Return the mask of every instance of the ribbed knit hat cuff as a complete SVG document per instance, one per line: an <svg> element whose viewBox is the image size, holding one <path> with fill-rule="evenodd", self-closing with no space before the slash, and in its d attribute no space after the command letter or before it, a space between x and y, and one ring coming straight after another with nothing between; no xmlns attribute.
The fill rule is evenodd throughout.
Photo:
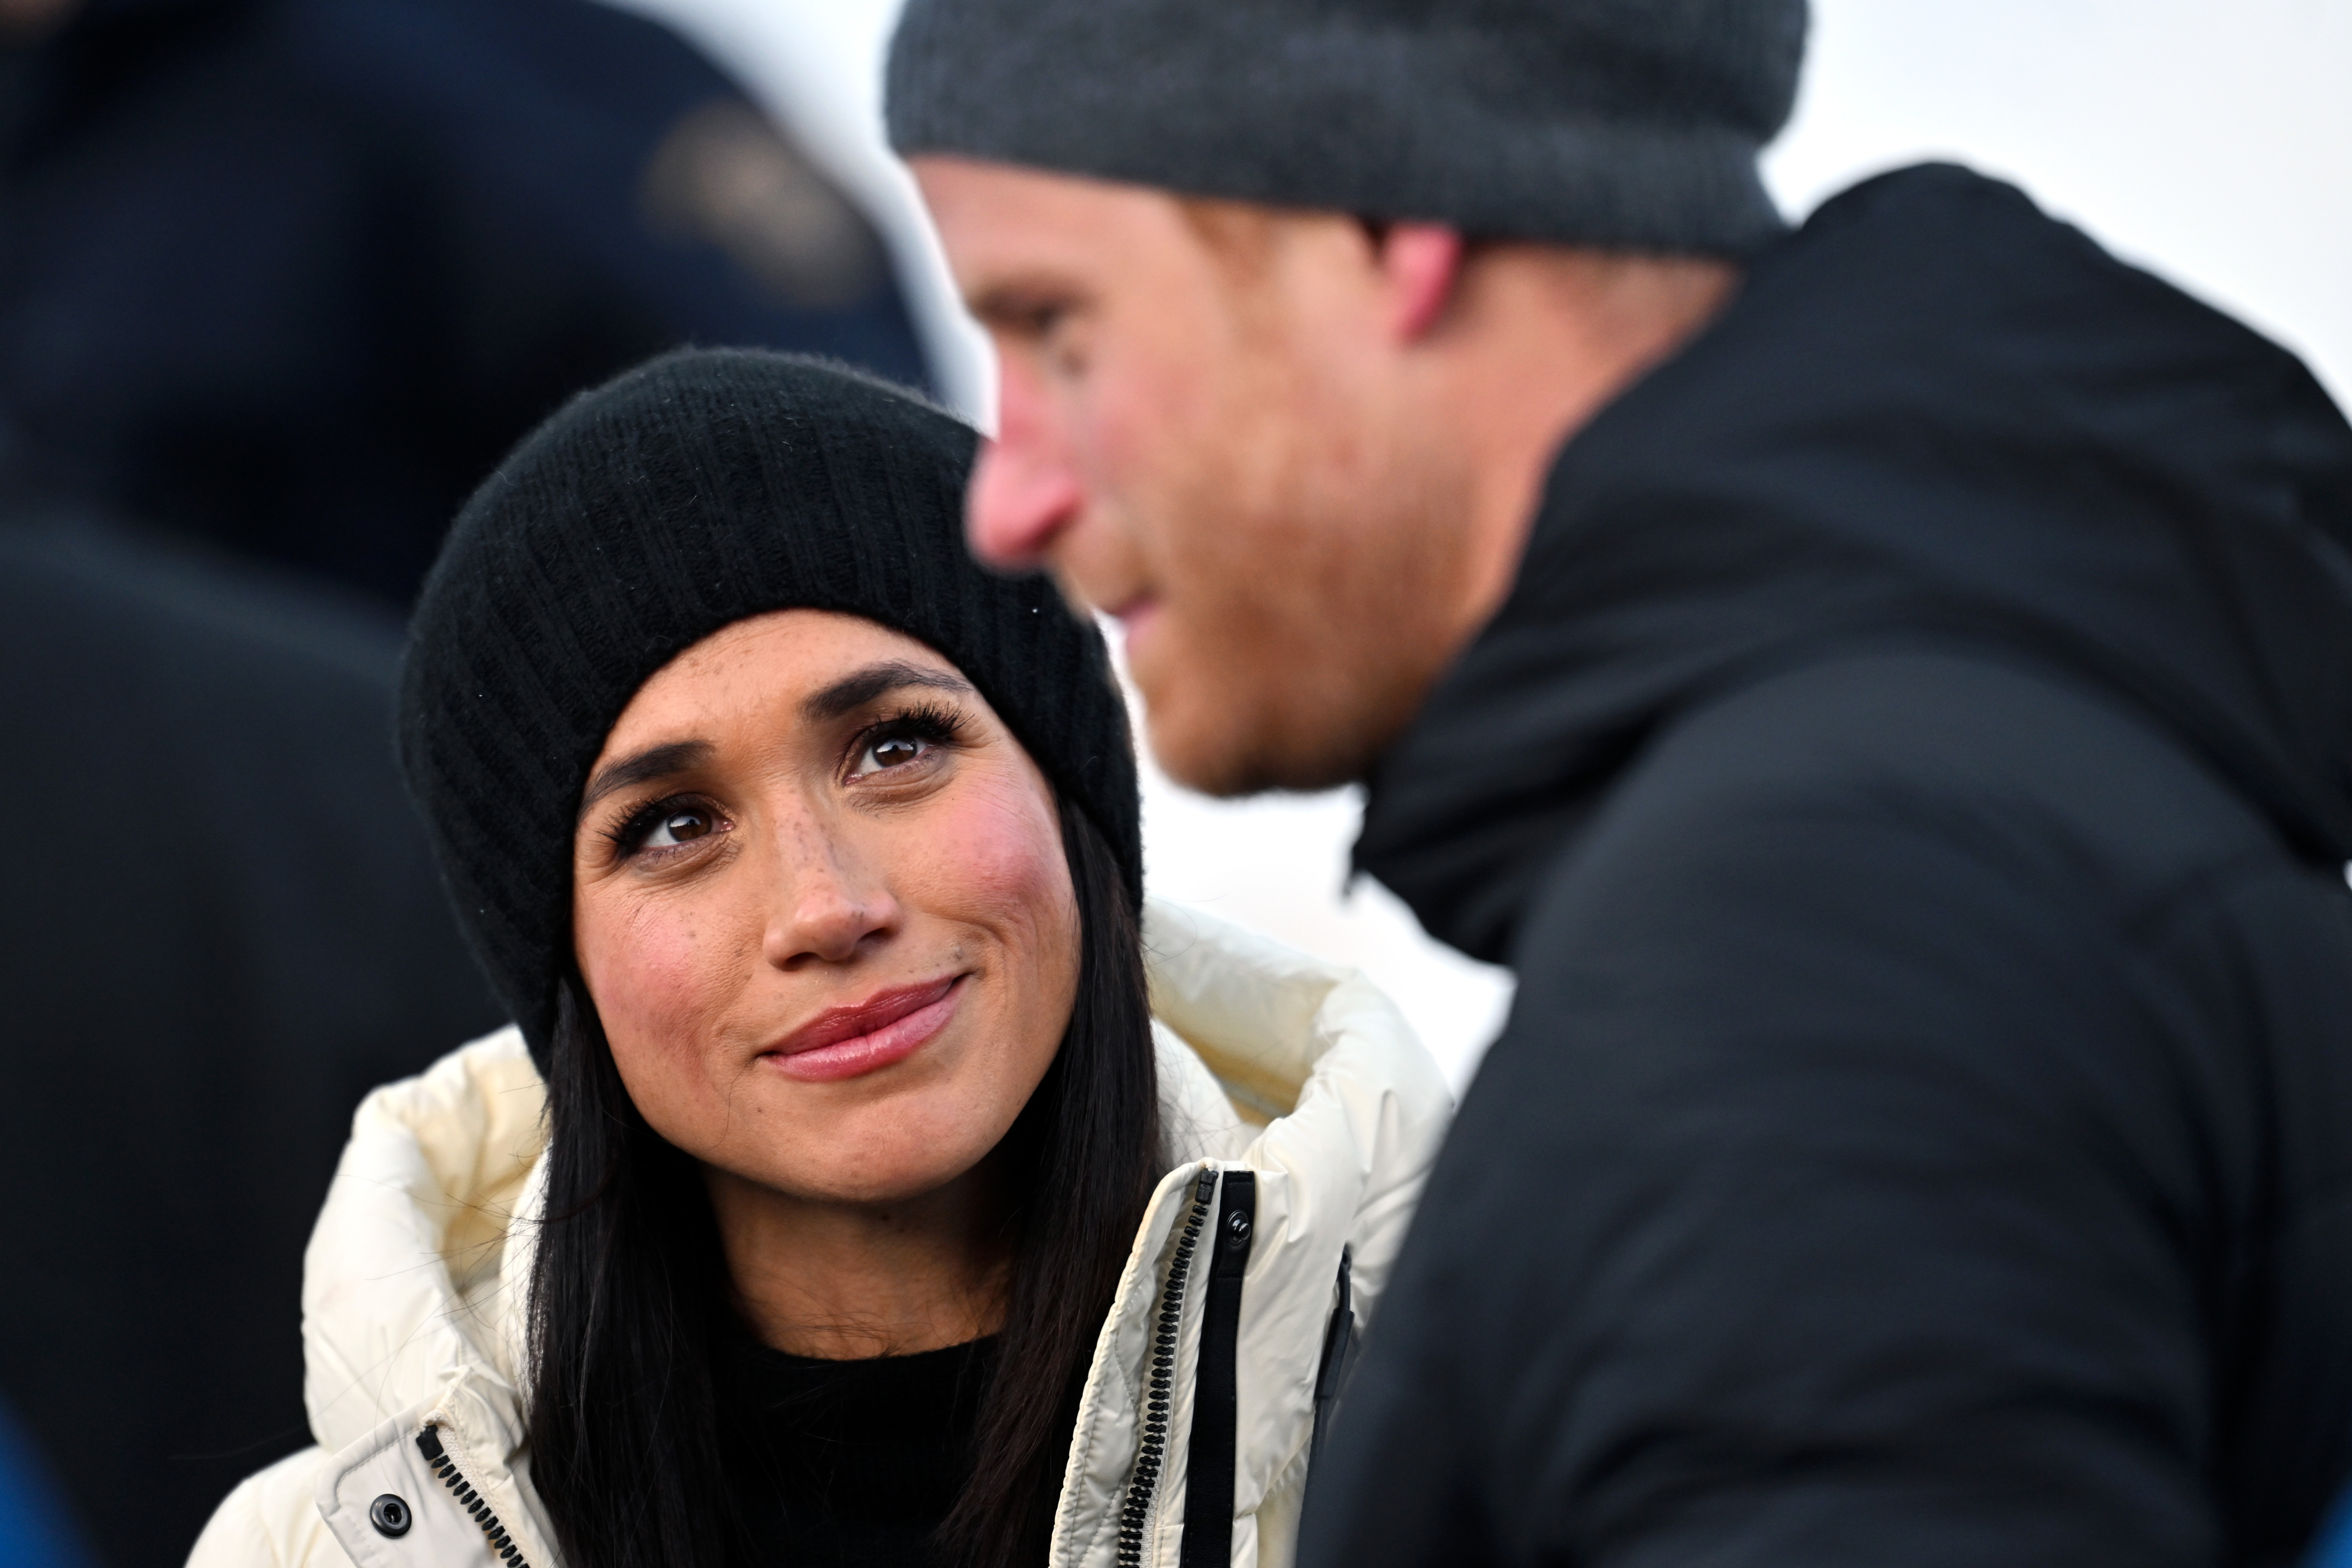
<svg viewBox="0 0 2352 1568"><path fill-rule="evenodd" d="M1196 0L912 0L892 47L887 101L890 139L900 154L945 153L1146 185L1185 195L1452 225L1469 235L1686 254L1748 255L1786 232L1757 170L1759 152L1787 115L1803 46L1802 0L1715 0L1706 29L1613 16L1580 24L1598 42L1582 55L1562 39L1595 5L1486 8L1475 23L1386 18L1399 5L1222 6ZM1546 50L1582 60L1584 69L1549 70Z"/></svg>

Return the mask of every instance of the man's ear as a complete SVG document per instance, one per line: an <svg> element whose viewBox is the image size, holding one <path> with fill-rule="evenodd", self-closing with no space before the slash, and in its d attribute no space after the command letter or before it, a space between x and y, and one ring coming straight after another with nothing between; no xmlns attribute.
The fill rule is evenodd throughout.
<svg viewBox="0 0 2352 1568"><path fill-rule="evenodd" d="M1436 326L1451 300L1461 275L1465 247L1459 231L1442 225L1399 222L1384 225L1375 233L1376 258L1386 282L1391 307L1391 328L1400 342L1414 342L1427 336Z"/></svg>

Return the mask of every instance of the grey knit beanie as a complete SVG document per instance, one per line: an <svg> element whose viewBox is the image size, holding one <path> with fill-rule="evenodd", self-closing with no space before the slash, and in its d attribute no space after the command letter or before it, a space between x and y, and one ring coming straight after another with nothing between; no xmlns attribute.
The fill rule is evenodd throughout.
<svg viewBox="0 0 2352 1568"><path fill-rule="evenodd" d="M524 440L465 506L425 587L411 628L400 694L400 752L469 942L544 1066L558 980L570 962L572 846L581 792L610 729L642 684L680 652L735 621L778 608L808 607L856 614L919 638L954 664L990 701L1056 788L1091 818L1118 857L1129 897L1141 903L1140 803L1125 709L1096 626L1073 616L1048 579L996 575L974 563L961 541L962 496L977 438L965 426L900 391L837 366L758 351L684 351L660 358L574 400Z"/></svg>
<svg viewBox="0 0 2352 1568"><path fill-rule="evenodd" d="M1807 30L1805 0L908 0L889 58L887 106L891 141L900 154L950 153L1265 205L1337 210L1377 219L1444 222L1474 237L1552 241L1670 253L1738 256L1762 246L1785 227L1759 178L1756 156L1789 116Z"/></svg>

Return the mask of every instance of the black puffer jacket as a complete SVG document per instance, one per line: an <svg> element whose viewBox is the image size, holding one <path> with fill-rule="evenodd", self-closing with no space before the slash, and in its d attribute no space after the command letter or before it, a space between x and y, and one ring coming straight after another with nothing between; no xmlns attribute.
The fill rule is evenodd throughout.
<svg viewBox="0 0 2352 1568"><path fill-rule="evenodd" d="M1933 166L1851 191L1759 261L1718 323L1601 415L1561 452L1514 594L1378 771L1358 858L1450 942L1517 969L1518 1000L1455 1125L1310 1506L1304 1561L1317 1568L1402 1563L2032 1565L2280 1563L2295 1560L2352 1464L2352 429L2292 356L2045 218L2013 189Z"/></svg>

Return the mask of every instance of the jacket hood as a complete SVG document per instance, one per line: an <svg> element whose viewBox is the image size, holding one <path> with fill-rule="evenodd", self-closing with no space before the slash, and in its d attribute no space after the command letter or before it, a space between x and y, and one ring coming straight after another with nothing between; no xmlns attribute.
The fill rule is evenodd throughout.
<svg viewBox="0 0 2352 1568"><path fill-rule="evenodd" d="M1205 1320L1201 1289L1183 1294L1180 1248L1208 1176L1246 1171L1255 1182L1256 1226L1237 1321L1234 1561L1284 1561L1301 1494L1338 1277L1348 1259L1357 1322L1373 1313L1451 1107L1443 1077L1391 1004L1359 977L1185 909L1152 902L1144 925L1165 1133L1174 1164L1148 1205L1086 1384L1055 1526L1054 1562L1062 1568L1107 1568L1114 1560L1148 1422L1143 1398L1170 1331L1181 1364L1193 1365ZM362 1104L305 1258L304 1334L312 1448L252 1478L224 1504L190 1562L199 1568L257 1560L393 1568L367 1520L371 1503L387 1492L410 1501L416 1534L447 1564L500 1565L473 1518L450 1508L415 1447L424 1430L529 1563L548 1568L551 1533L528 1477L524 1303L542 1185L544 1089L518 1031L509 1027L446 1056L422 1076L379 1089ZM1186 1479L1181 1446L1168 1445L1146 1531L1171 1563ZM1177 1431L1191 1418L1192 1389L1183 1380L1166 1391Z"/></svg>
<svg viewBox="0 0 2352 1568"><path fill-rule="evenodd" d="M1591 420L1559 453L1514 590L1375 770L1355 864L1399 893L1439 938L1489 961L1507 957L1519 910L1553 857L1650 734L1681 710L1768 668L1874 642L1959 642L2058 666L2156 720L2264 814L2294 849L2318 862L2352 859L2352 429L2298 359L2242 325L2110 255L2009 186L1949 165L1927 165L1880 177L1840 195L1750 267L1737 298L1706 331Z"/></svg>

